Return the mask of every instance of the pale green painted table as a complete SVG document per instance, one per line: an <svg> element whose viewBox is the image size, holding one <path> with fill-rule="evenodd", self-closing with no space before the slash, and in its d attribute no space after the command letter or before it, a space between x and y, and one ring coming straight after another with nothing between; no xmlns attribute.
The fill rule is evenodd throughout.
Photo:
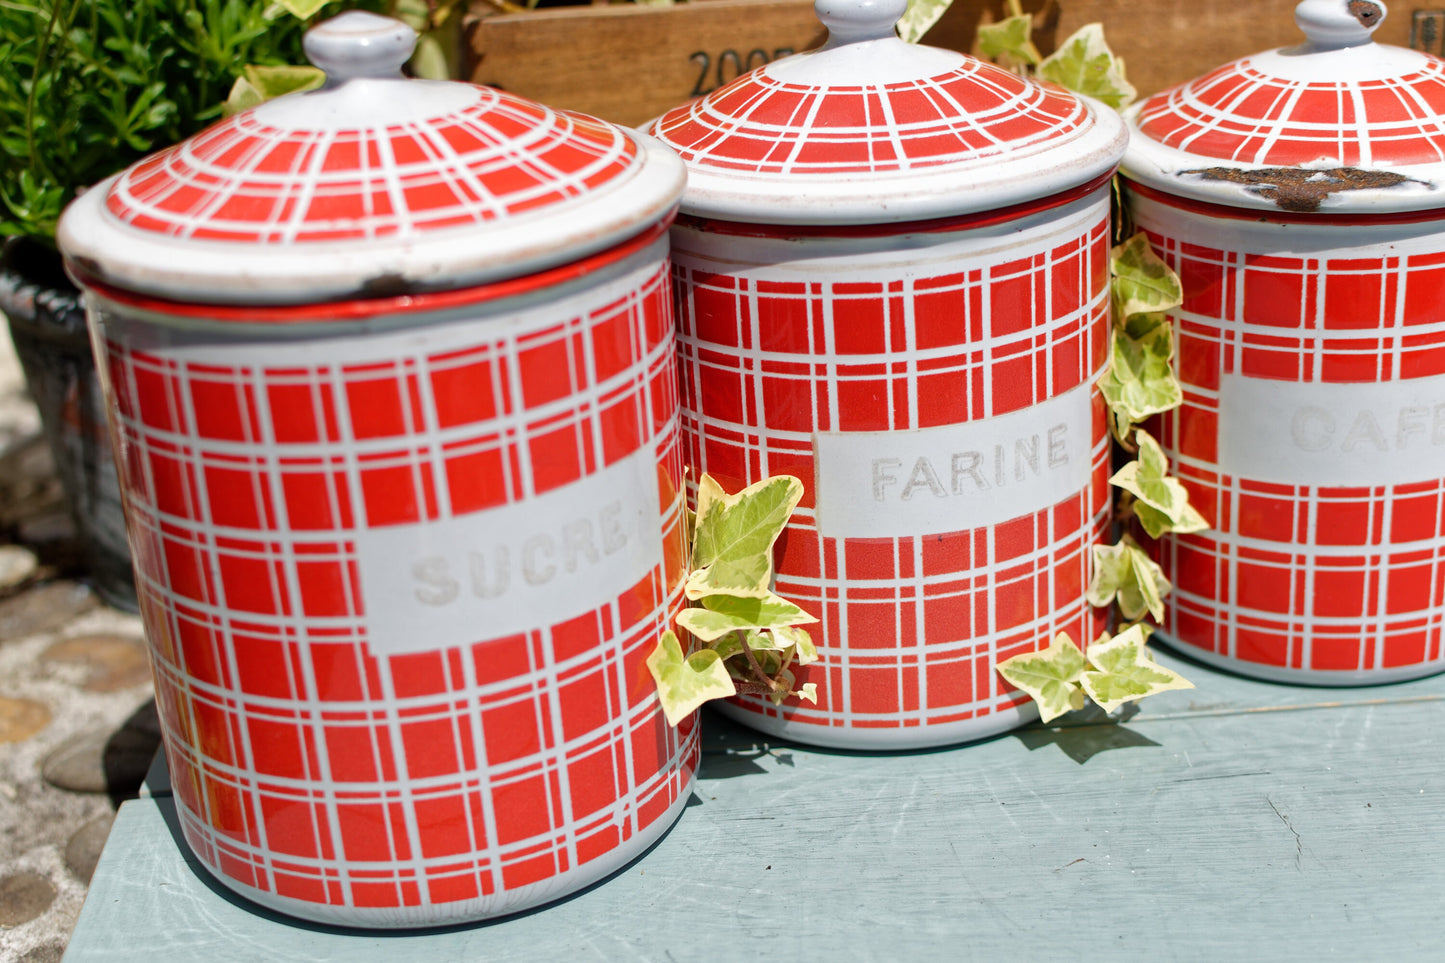
<svg viewBox="0 0 1445 963"><path fill-rule="evenodd" d="M825 752L772 741L708 714L701 774L692 803L663 842L614 877L562 903L492 923L427 933L337 931L296 923L244 905L207 880L176 844L171 800L163 791L123 806L92 885L65 961L383 961L828 959L1090 960L1132 957L1175 960L1445 960L1445 751L1445 676L1396 686L1339 690L1293 688L1238 679L1161 652L1160 661L1182 670L1199 688L1157 696L1121 726L1099 720L1058 728L1031 728L971 746L894 756Z"/></svg>

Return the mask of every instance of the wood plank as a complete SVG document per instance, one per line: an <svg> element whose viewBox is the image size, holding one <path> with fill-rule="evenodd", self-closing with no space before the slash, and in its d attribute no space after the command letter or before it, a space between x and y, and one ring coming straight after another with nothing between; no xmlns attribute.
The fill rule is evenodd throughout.
<svg viewBox="0 0 1445 963"><path fill-rule="evenodd" d="M175 842L172 800L162 795L124 805L66 956L68 963L169 959L402 961L407 960L743 960L781 953L798 959L1095 959L1127 955L1175 959L1432 958L1445 900L1445 785L1436 733L1445 721L1445 676L1402 685L1340 690L1304 689L1238 679L1160 652L1160 661L1187 674L1199 688L1157 696L1122 726L1098 720L1057 728L1031 727L975 745L892 756L818 751L764 737L707 715L704 762L692 803L667 838L611 879L559 904L496 922L423 934L345 931L295 924L242 904L199 876Z"/></svg>
<svg viewBox="0 0 1445 963"><path fill-rule="evenodd" d="M468 75L473 82L502 87L557 108L577 110L634 127L765 62L821 43L827 33L814 16L812 0L712 0L708 2L659 7L632 4L559 8L481 18L468 25L468 47L475 62Z"/></svg>

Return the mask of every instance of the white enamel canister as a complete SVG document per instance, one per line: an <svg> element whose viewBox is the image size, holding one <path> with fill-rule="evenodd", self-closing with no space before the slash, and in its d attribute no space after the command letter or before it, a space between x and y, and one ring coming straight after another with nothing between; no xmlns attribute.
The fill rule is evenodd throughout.
<svg viewBox="0 0 1445 963"><path fill-rule="evenodd" d="M119 462L138 586L182 831L201 863L229 888L278 912L327 923L379 927L436 925L515 912L579 889L625 864L665 832L686 801L698 754L694 724L668 728L642 663L681 605L682 471L666 230L684 182L683 166L652 139L487 88L400 78L416 37L396 21L350 12L310 31L307 51L329 73L325 89L275 100L236 116L90 190L66 213L59 237L70 269L85 288Z"/></svg>
<svg viewBox="0 0 1445 963"><path fill-rule="evenodd" d="M905 44L893 34L904 0L819 0L816 8L830 35L824 48L768 64L654 121L649 130L687 163L689 181L673 236L684 433L690 461L731 490L773 474L798 475L807 491L776 552L776 591L820 618L812 629L821 659L800 670L797 681L817 683L817 705L739 697L723 711L763 731L829 747L891 749L954 743L1003 731L1035 717L1032 704L995 674L997 661L1047 646L1059 631L1091 640L1104 623L1084 602L1090 548L1107 530L1109 444L1096 379L1107 358L1109 180L1126 142L1123 124L1109 108L954 52Z"/></svg>
<svg viewBox="0 0 1445 963"><path fill-rule="evenodd" d="M1445 149L1445 62L1427 54L1372 42L1385 7L1369 0L1306 0L1295 9L1304 43L1239 60L1137 105L1125 114L1133 132L1123 169L1128 214L1182 279L1184 302L1172 315L1184 403L1157 427L1175 471L1213 527L1198 534L1168 537L1155 548L1173 587L1162 636L1203 660L1267 680L1351 686L1411 678L1445 670Z"/></svg>

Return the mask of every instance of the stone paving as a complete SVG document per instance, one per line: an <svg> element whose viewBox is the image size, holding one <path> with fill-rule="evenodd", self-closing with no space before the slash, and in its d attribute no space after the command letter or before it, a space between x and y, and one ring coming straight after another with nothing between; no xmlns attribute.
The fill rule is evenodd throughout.
<svg viewBox="0 0 1445 963"><path fill-rule="evenodd" d="M3 320L0 315L0 963L49 963L60 959L79 913L89 880L120 802L135 795L159 740L146 653L139 618L105 606L86 585L62 493Z"/></svg>

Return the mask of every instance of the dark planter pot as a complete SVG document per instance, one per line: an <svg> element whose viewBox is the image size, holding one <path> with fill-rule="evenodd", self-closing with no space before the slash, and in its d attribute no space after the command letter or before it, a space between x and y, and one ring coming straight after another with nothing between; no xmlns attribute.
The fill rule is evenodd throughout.
<svg viewBox="0 0 1445 963"><path fill-rule="evenodd" d="M58 254L48 246L25 238L10 238L0 255L0 312L8 317L10 334L41 418L44 432L72 512L95 589L110 605L131 611L138 610L118 482L106 421L105 407L94 364L80 292L65 277Z"/></svg>

